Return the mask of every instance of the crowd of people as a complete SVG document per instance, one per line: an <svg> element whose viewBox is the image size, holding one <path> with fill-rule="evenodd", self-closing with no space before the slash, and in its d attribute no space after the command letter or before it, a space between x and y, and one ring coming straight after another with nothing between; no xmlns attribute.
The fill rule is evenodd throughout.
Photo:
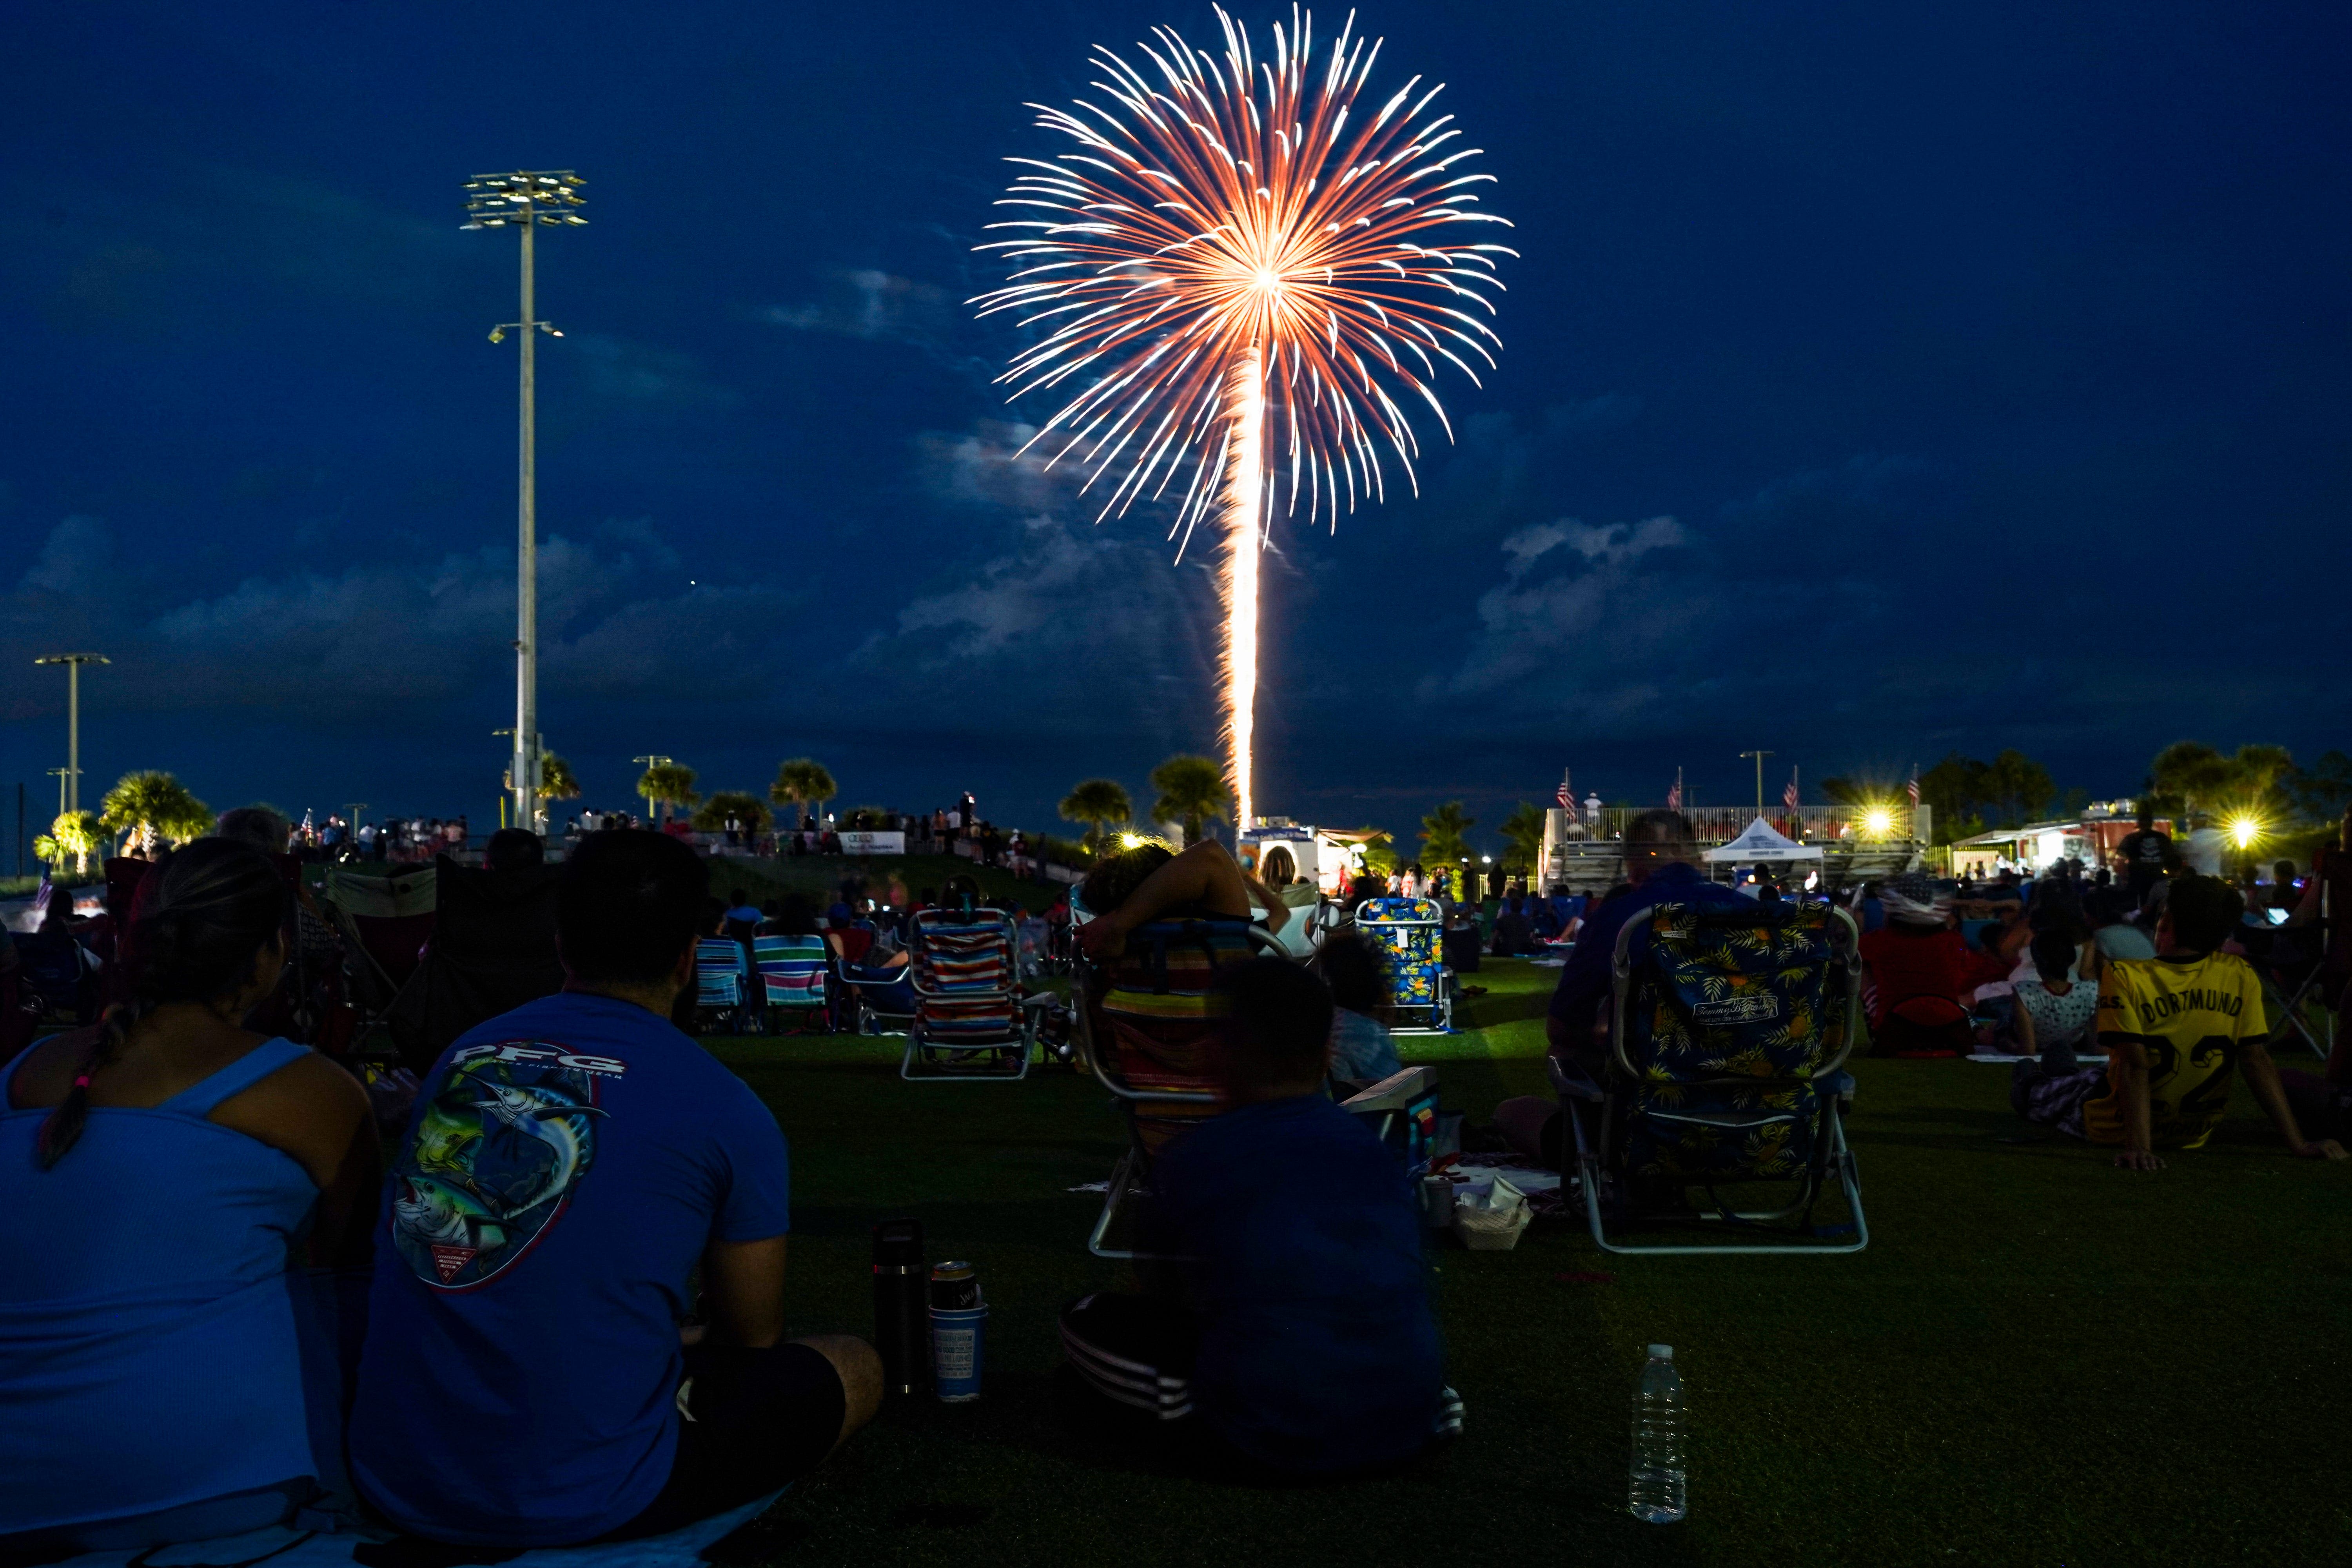
<svg viewBox="0 0 2352 1568"><path fill-rule="evenodd" d="M302 942L301 915L262 825L223 822L221 832L167 854L141 879L113 953L115 1002L95 1024L34 1041L0 1072L0 1553L36 1558L229 1535L289 1521L357 1521L457 1548L498 1551L642 1539L730 1510L813 1470L877 1414L882 1363L860 1337L790 1334L784 1319L793 1153L769 1107L677 1025L704 937L823 931L839 961L876 973L901 965L913 914L978 889L845 886L835 903L713 895L714 858L665 833L607 826L580 835L554 875L562 988L465 1031L421 1075L400 1121L335 1059L256 1025ZM1251 866L1210 839L1176 853L1150 844L1104 858L1068 905L1016 916L1042 963L1082 955L1104 973L1146 926L1180 917L1255 923L1284 954L1225 962L1213 972L1216 1107L1154 1163L1139 1292L1093 1292L1061 1310L1068 1419L1166 1447L1214 1473L1320 1479L1408 1466L1458 1432L1463 1418L1428 1299L1416 1194L1393 1152L1338 1100L1401 1068L1383 950L1322 916L1325 900L1279 850ZM1874 1051L1921 1056L2011 1047L2015 1109L2146 1172L2209 1140L2240 1075L2294 1154L2343 1159L2335 1137L2305 1133L2352 1078L2345 1049L2322 1078L2277 1069L2264 983L2315 963L2339 1007L2352 971L2343 943L2298 951L2326 887L2352 895L2352 814L2345 838L2303 878L2283 866L2254 901L2221 879L2141 863L1968 889L1916 871L1852 891ZM1627 826L1623 882L1597 900L1509 894L1486 927L1476 904L1430 887L1466 952L1561 952L1546 1037L1564 1073L1606 1077L1612 952L1633 916L1662 905L1750 907L1806 897L1706 878L1683 817L1657 810ZM1491 1136L1531 1160L1562 1163L1561 1102L1524 1097L1496 1107ZM162 1411L205 1412L202 1444Z"/></svg>

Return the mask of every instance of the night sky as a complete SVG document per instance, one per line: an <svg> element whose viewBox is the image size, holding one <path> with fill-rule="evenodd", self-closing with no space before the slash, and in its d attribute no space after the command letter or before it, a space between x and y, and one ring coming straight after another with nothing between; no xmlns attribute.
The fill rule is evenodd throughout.
<svg viewBox="0 0 2352 1568"><path fill-rule="evenodd" d="M1043 826L1071 782L1216 745L1208 558L1173 566L1160 517L1097 526L1064 480L1008 458L1042 402L1006 407L990 382L1020 337L962 307L1001 275L972 252L1014 156L1061 151L1021 104L1085 92L1090 45L1125 47L1163 20L1208 45L1207 4L359 5L43 5L17 15L1 66L0 762L46 824L64 750L64 681L36 653L90 647L115 659L85 683L85 804L128 768L171 768L209 802L494 818L512 695L514 346L485 336L516 313L513 232L460 233L462 179L478 170L576 167L593 225L543 241L541 312L567 332L541 353L542 728L601 805L627 805L634 753L671 753L716 787L762 787L783 756L824 759L853 804L931 806L969 787L993 818ZM1442 387L1460 440L1427 463L1423 490L1319 532L1281 531L1270 565L1258 770L1262 811L1399 828L1449 796L1489 824L1573 767L1579 789L1648 803L1685 767L1699 804L1746 797L1748 747L1805 770L1895 779L1948 752L2021 748L2095 795L2130 791L2165 742L2347 744L2352 107L2340 5L1463 4L1391 2L1359 13L1388 42L1370 91L1442 79L1525 258L1506 265L1500 374Z"/></svg>

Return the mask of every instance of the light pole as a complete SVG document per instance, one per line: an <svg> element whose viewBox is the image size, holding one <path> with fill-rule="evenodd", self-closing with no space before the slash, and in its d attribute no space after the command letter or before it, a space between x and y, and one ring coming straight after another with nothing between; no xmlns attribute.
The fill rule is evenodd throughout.
<svg viewBox="0 0 2352 1568"><path fill-rule="evenodd" d="M520 321L495 326L488 338L498 343L510 329L520 332L518 532L517 713L509 778L516 826L538 830L539 741L536 710L535 350L537 334L562 335L535 315L535 233L537 226L583 226L587 222L573 210L583 204L576 190L585 183L569 170L476 175L466 183L468 229L515 226L520 228Z"/></svg>
<svg viewBox="0 0 2352 1568"><path fill-rule="evenodd" d="M64 802L59 815L79 812L79 781L80 774L79 761L79 671L85 663L109 664L111 660L96 653L79 652L42 656L36 658L36 665L63 664L68 670L68 760L62 784Z"/></svg>
<svg viewBox="0 0 2352 1568"><path fill-rule="evenodd" d="M648 769L657 766L667 766L674 764L674 759L667 755L650 754L632 758L633 763L643 765ZM649 815L653 808L653 802L650 796L646 796Z"/></svg>
<svg viewBox="0 0 2352 1568"><path fill-rule="evenodd" d="M1754 759L1756 763L1757 815L1760 820L1763 813L1762 761L1773 753L1769 752L1759 750L1739 753L1742 757Z"/></svg>

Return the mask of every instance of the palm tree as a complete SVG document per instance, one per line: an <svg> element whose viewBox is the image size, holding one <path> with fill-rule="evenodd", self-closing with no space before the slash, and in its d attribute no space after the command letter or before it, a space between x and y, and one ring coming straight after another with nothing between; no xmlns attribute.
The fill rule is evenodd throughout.
<svg viewBox="0 0 2352 1568"><path fill-rule="evenodd" d="M87 811L61 814L53 822L49 835L46 836L51 848L47 858L61 868L66 856L75 857L77 874L87 874L89 856L103 842L104 830L98 816Z"/></svg>
<svg viewBox="0 0 2352 1568"><path fill-rule="evenodd" d="M1188 847L1199 840L1208 821L1224 819L1231 797L1218 763L1203 756L1179 754L1166 760L1150 773L1150 783L1160 795L1152 808L1155 820L1181 822L1184 844Z"/></svg>
<svg viewBox="0 0 2352 1568"><path fill-rule="evenodd" d="M202 836L213 826L212 812L169 772L145 771L123 775L103 799L99 823L109 835L134 835L142 847L152 850L159 837L182 842Z"/></svg>
<svg viewBox="0 0 2352 1568"><path fill-rule="evenodd" d="M1421 860L1433 871L1440 865L1455 866L1468 858L1469 851L1464 835L1475 822L1465 815L1463 802L1455 801L1442 805L1422 818Z"/></svg>
<svg viewBox="0 0 2352 1568"><path fill-rule="evenodd" d="M694 814L692 823L697 829L708 832L724 831L729 817L733 817L744 830L755 836L765 832L773 818L769 807L751 793L738 791L712 792Z"/></svg>
<svg viewBox="0 0 2352 1568"><path fill-rule="evenodd" d="M1502 861L1507 871L1530 872L1536 868L1540 858L1546 833L1547 813L1542 807L1522 800L1509 816L1499 825L1499 830L1509 844Z"/></svg>
<svg viewBox="0 0 2352 1568"><path fill-rule="evenodd" d="M823 804L838 794L836 782L827 769L813 759L803 757L785 761L780 764L776 777L769 791L769 799L775 804L804 808L814 804L821 816Z"/></svg>
<svg viewBox="0 0 2352 1568"><path fill-rule="evenodd" d="M570 763L557 753L546 752L541 757L540 794L545 798L554 800L567 800L580 798L583 790Z"/></svg>
<svg viewBox="0 0 2352 1568"><path fill-rule="evenodd" d="M1363 841L1363 855L1365 870L1373 875L1386 877L1394 873L1400 864L1391 837L1385 832L1376 832Z"/></svg>
<svg viewBox="0 0 2352 1568"><path fill-rule="evenodd" d="M1094 830L1087 847L1099 855L1108 845L1113 824L1123 825L1132 819L1131 799L1123 785L1111 779L1097 778L1082 781L1061 801L1058 809L1061 819L1076 823L1092 823Z"/></svg>
<svg viewBox="0 0 2352 1568"><path fill-rule="evenodd" d="M672 763L650 766L639 781L636 793L648 801L649 808L695 805L700 798L693 787L698 775L692 768Z"/></svg>

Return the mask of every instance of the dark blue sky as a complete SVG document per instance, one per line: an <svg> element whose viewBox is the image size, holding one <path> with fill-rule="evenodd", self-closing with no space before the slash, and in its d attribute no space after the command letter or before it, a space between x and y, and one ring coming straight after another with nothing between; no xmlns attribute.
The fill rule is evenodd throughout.
<svg viewBox="0 0 2352 1568"><path fill-rule="evenodd" d="M1213 37L1207 5L358 6L51 5L20 16L0 69L0 759L45 821L63 747L62 679L27 661L60 645L110 652L86 700L86 797L131 767L170 767L208 800L492 816L511 698L513 348L484 341L515 310L513 237L458 231L461 179L478 169L576 166L593 225L545 244L541 311L568 333L542 353L543 728L602 803L623 804L636 752L673 753L717 786L761 786L785 755L826 759L852 803L934 804L968 786L999 819L1043 824L1070 782L1214 746L1210 581L1140 515L1097 530L1058 479L1006 461L1021 418L988 384L1016 338L961 305L997 279L971 254L1014 155L1055 151L1020 104L1083 92L1089 45L1126 46L1158 20ZM1360 13L1388 42L1372 86L1439 79L1517 228L1499 375L1444 389L1461 441L1428 464L1425 489L1322 535L1284 532L1269 573L1260 808L1395 826L1456 795L1488 823L1572 767L1610 797L1654 798L1683 764L1702 803L1748 792L1741 749L1765 745L1813 778L2018 745L2094 793L2125 792L2173 739L2346 745L2352 153L2344 12L2326 6L1399 4Z"/></svg>

